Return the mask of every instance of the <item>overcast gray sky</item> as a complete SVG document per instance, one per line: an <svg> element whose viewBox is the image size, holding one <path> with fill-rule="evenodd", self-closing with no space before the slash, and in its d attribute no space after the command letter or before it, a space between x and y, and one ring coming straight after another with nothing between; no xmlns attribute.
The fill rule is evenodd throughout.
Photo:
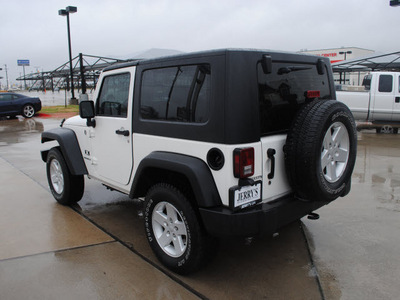
<svg viewBox="0 0 400 300"><path fill-rule="evenodd" d="M4 64L7 64L9 80L12 81L22 73L22 67L17 66L17 59L30 59L30 67L25 68L27 74L37 69L52 70L68 61L67 27L66 18L58 15L58 10L70 5L78 7L78 12L70 16L73 57L80 52L93 55L126 58L130 54L153 48L173 49L187 52L210 49L230 47L269 49L290 51L309 50L354 46L384 52L400 51L399 27L400 7L389 7L389 0L309 0L305 1L295 0L203 0L199 1L189 0L68 0L0 0L0 69L0 76L4 77L1 81L5 85L5 78Z"/></svg>

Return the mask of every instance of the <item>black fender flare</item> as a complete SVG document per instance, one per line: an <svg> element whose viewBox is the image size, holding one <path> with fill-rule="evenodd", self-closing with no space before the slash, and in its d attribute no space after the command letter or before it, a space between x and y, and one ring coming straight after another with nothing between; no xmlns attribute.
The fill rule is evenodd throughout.
<svg viewBox="0 0 400 300"><path fill-rule="evenodd" d="M72 175L87 175L88 173L86 166L84 162L83 158L75 132L73 130L66 128L55 128L42 132L41 137L41 143L52 141L57 141L60 147L63 156ZM42 160L45 162L47 161L47 155L49 150L41 151Z"/></svg>
<svg viewBox="0 0 400 300"><path fill-rule="evenodd" d="M198 207L206 208L209 207L221 206L222 202L210 169L204 161L198 158L180 154L167 152L156 151L151 153L142 160L139 165L135 175L129 196L132 198L136 198L144 195L145 191L143 187L148 179L146 179L146 170L153 169L173 172L184 176L190 184Z"/></svg>

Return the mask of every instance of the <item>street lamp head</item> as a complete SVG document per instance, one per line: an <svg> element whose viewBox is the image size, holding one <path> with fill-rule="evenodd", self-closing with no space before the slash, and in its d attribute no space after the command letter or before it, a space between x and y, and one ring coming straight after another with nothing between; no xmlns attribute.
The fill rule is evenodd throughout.
<svg viewBox="0 0 400 300"><path fill-rule="evenodd" d="M77 12L77 7L73 6L68 6L67 8L66 6L66 11L69 13L73 13Z"/></svg>
<svg viewBox="0 0 400 300"><path fill-rule="evenodd" d="M62 16L67 16L68 14L68 12L64 9L62 9L58 11L58 14Z"/></svg>

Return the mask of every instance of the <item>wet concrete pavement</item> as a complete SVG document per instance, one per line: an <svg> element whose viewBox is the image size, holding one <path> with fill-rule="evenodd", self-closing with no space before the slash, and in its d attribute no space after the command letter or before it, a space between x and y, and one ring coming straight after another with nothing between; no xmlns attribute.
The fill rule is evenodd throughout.
<svg viewBox="0 0 400 300"><path fill-rule="evenodd" d="M400 135L378 135L369 131L359 133L359 149L351 194L319 210L322 219L316 221L304 220L284 228L274 237L257 238L253 240L223 239L213 261L198 273L185 277L175 275L162 267L152 253L145 239L139 205L121 193L109 191L95 181L85 179L86 188L83 199L73 208L60 206L53 199L48 189L44 163L40 159L39 151L49 146L40 144L40 131L58 126L60 120L35 118L31 120L0 120L0 201L2 208L0 215L0 299L21 299L29 297L33 299L76 298L109 299L113 298L184 299L198 298L228 299L393 299L397 297L397 282L400 274L399 243Z"/></svg>
<svg viewBox="0 0 400 300"><path fill-rule="evenodd" d="M312 251L324 289L327 293L331 290L343 299L399 299L400 257L400 135L380 135L372 131L362 131L359 135L357 160L352 179L352 191L347 197L319 210L321 220L317 222L312 222L306 219L303 220L307 232L313 245Z"/></svg>

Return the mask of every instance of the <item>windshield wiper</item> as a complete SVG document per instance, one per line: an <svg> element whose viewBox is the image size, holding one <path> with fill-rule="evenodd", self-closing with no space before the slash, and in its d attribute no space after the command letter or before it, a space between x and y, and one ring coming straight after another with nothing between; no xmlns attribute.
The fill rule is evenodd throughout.
<svg viewBox="0 0 400 300"><path fill-rule="evenodd" d="M306 67L294 66L290 66L288 67L283 67L279 69L277 74L280 75L287 74L291 72L297 71L308 70L313 68L311 67Z"/></svg>

